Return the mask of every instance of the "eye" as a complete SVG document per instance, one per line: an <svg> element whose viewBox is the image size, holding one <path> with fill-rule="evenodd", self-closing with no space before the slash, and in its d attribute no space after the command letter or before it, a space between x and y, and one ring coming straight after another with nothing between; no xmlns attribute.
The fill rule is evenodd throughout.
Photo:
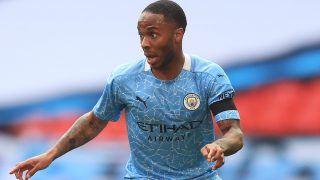
<svg viewBox="0 0 320 180"><path fill-rule="evenodd" d="M150 37L154 39L157 38L157 34L153 32L151 32L150 36L152 36Z"/></svg>
<svg viewBox="0 0 320 180"><path fill-rule="evenodd" d="M140 40L142 41L144 37L143 35L139 33Z"/></svg>

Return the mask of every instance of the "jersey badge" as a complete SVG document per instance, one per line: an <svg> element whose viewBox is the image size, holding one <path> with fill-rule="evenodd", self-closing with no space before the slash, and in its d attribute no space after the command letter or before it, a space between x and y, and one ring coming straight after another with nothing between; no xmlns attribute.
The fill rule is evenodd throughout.
<svg viewBox="0 0 320 180"><path fill-rule="evenodd" d="M184 99L184 104L185 108L187 108L189 110L196 110L200 105L200 98L197 94L193 93L190 93L186 95Z"/></svg>

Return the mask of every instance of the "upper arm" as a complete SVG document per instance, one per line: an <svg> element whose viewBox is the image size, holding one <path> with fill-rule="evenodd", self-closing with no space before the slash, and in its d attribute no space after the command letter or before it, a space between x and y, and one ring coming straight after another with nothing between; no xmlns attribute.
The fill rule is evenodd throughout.
<svg viewBox="0 0 320 180"><path fill-rule="evenodd" d="M90 111L88 114L88 116L89 126L94 129L101 129L105 128L108 123L108 121L103 120L96 116L93 111Z"/></svg>
<svg viewBox="0 0 320 180"><path fill-rule="evenodd" d="M214 103L210 105L210 108L217 121L217 124L222 133L224 134L230 130L232 128L239 129L240 131L240 117L238 113L237 109L234 103L232 98L228 98Z"/></svg>

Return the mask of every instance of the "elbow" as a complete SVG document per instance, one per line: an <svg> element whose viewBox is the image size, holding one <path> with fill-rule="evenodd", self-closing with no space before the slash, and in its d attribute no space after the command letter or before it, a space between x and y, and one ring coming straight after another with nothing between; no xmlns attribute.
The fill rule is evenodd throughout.
<svg viewBox="0 0 320 180"><path fill-rule="evenodd" d="M241 131L238 136L238 150L241 150L243 148L244 144L244 135Z"/></svg>

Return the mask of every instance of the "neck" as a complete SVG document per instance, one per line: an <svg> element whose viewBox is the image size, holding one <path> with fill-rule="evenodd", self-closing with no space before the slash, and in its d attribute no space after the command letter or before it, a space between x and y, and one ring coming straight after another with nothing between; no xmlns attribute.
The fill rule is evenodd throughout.
<svg viewBox="0 0 320 180"><path fill-rule="evenodd" d="M172 80L176 78L180 73L184 65L185 59L183 52L179 53L175 56L173 58L166 66L158 69L152 69L152 73L153 73L155 77L161 80Z"/></svg>

